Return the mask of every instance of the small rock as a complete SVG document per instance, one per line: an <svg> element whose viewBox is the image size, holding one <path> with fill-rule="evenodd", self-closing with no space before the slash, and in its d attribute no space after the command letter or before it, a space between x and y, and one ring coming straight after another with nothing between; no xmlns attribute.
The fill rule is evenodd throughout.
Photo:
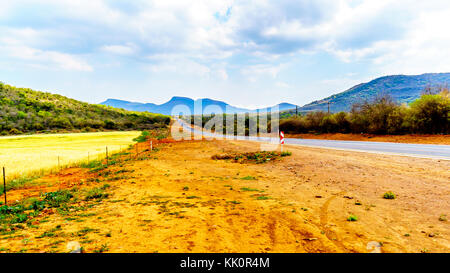
<svg viewBox="0 0 450 273"><path fill-rule="evenodd" d="M318 195L316 195L315 198L322 198L322 196Z"/></svg>
<svg viewBox="0 0 450 273"><path fill-rule="evenodd" d="M428 237L435 237L435 234L434 233L430 233L429 235L428 233Z"/></svg>
<svg viewBox="0 0 450 273"><path fill-rule="evenodd" d="M66 248L69 253L80 253L82 252L81 249L80 243L76 241L72 241L67 244Z"/></svg>

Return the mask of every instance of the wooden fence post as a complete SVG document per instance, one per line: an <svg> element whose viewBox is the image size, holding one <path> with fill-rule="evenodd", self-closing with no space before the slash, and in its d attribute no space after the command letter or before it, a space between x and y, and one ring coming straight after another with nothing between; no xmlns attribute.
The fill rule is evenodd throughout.
<svg viewBox="0 0 450 273"><path fill-rule="evenodd" d="M3 176L4 192L4 198L5 204L3 205L7 206L7 197L6 182L5 167L3 167Z"/></svg>

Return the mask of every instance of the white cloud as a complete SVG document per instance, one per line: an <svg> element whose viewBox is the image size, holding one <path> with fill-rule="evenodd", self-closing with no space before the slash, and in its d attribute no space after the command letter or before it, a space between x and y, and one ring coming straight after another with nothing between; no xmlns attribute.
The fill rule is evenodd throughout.
<svg viewBox="0 0 450 273"><path fill-rule="evenodd" d="M101 47L101 50L105 52L120 55L131 55L136 52L136 50L134 46L130 44L126 45L106 45Z"/></svg>
<svg viewBox="0 0 450 273"><path fill-rule="evenodd" d="M0 61L14 66L23 65L53 69L79 71L93 71L93 63L98 71L102 69L119 73L124 72L139 76L133 70L142 68L158 77L149 77L148 81L156 82L160 79L179 79L182 86L191 84L193 90L202 84L204 79L223 84L234 83L233 89L254 90L279 88L287 93L296 90L313 90L313 84L328 90L345 89L363 79L351 76L339 81L339 75L355 70L361 77L388 74L434 72L450 71L450 33L447 28L450 24L450 2L437 0L297 0L225 0L221 1L201 0L141 0L129 1L85 0L76 1L62 0L17 0L4 2L0 6ZM311 79L298 80L300 75L311 75ZM191 82L185 84L180 81L192 78ZM363 65L367 65L364 72L358 71ZM250 82L240 81L242 76ZM323 78L332 80L321 82Z"/></svg>
<svg viewBox="0 0 450 273"><path fill-rule="evenodd" d="M352 62L366 59L370 61L379 72L383 74L417 74L429 72L446 72L450 71L450 50L450 33L447 28L450 24L450 7L443 7L439 10L435 10L435 6L432 10L420 10L414 11L414 18L409 23L409 27L404 33L401 38L395 40L377 41L366 47L351 49L336 49L331 47L326 50L331 52L346 62Z"/></svg>
<svg viewBox="0 0 450 273"><path fill-rule="evenodd" d="M90 72L94 70L88 63L76 56L75 56L54 51L45 51L24 46L0 46L0 50L4 53L7 53L9 58L12 58L17 60L24 65L43 68L48 69L58 69L80 71Z"/></svg>
<svg viewBox="0 0 450 273"><path fill-rule="evenodd" d="M285 82L279 81L280 82L276 82L275 85L280 88L290 88L291 86L289 84Z"/></svg>
<svg viewBox="0 0 450 273"><path fill-rule="evenodd" d="M253 65L247 66L241 69L241 74L247 77L250 82L254 82L259 79L257 78L263 77L267 77L276 78L280 71L283 67L283 65L278 65L274 66L270 65L259 64L257 65Z"/></svg>

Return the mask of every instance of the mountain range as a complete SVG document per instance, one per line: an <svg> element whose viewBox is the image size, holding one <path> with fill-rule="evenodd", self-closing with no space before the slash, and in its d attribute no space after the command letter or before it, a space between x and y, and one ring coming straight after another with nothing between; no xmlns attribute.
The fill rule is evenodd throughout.
<svg viewBox="0 0 450 273"><path fill-rule="evenodd" d="M186 97L180 97L176 96L171 98L168 102L159 105L152 103L143 103L124 101L126 100L109 99L99 104L135 111L146 111L154 113L159 113L167 115L171 115L175 106L180 105L187 106L190 112L190 113L199 114L201 113L199 109L203 109L203 114L208 114L220 112L227 113L244 113L249 112L249 113L258 111L262 112L267 111L267 108L255 109L254 110L241 108L232 106L222 101L214 100L206 98L196 100ZM297 105L286 103L282 103L274 106L278 106L280 111L283 111L295 108ZM202 108L194 107L195 105L199 105L201 102Z"/></svg>
<svg viewBox="0 0 450 273"><path fill-rule="evenodd" d="M361 83L347 90L328 97L321 100L317 100L298 108L298 112L323 111L328 111L328 103L330 103L330 112L349 111L354 103L375 99L379 95L390 95L393 99L399 103L409 103L420 97L421 94L426 87L445 86L450 82L450 73L428 73L420 75L396 75L377 78L367 83ZM199 114L198 110L194 111L194 105L201 102L204 110L204 114L209 114L213 112L217 112L218 107L225 113L240 113L262 111L267 109L245 109L232 106L222 101L214 100L208 98L195 100L185 97L174 97L166 103L161 104L132 102L123 100L109 99L99 104L107 105L118 108L135 111L145 111L167 115L171 115L173 107L180 104L186 105L191 113ZM286 103L282 103L277 105L280 111L283 111L296 108L296 104Z"/></svg>
<svg viewBox="0 0 450 273"><path fill-rule="evenodd" d="M328 107L328 102L330 102L330 111L334 112L345 111L349 111L354 103L361 102L366 100L371 101L379 95L389 95L398 103L405 103L407 104L419 98L425 88L429 87L446 86L450 83L450 73L429 73L426 74L410 76L402 75L386 76L375 79L367 83L363 83L355 86L345 91L317 101L312 102L301 107L301 111L305 112L312 111L327 111Z"/></svg>

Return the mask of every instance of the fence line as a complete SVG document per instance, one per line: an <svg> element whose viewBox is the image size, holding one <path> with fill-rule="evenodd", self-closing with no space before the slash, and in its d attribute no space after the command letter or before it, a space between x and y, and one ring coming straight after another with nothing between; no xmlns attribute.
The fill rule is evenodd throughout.
<svg viewBox="0 0 450 273"><path fill-rule="evenodd" d="M90 156L90 152L88 151L87 161L82 159L74 162L70 162L66 165L62 164L62 160L61 156L57 155L57 166L59 172L64 168L68 168L76 166L84 162L91 163ZM3 185L4 201L4 205L7 205L7 201L6 172L6 167L4 166L2 167L3 175ZM36 172L40 173L35 176L44 176L47 171L53 175L54 167L47 167L49 168L44 168L34 171L30 171L29 174ZM105 158L101 157L101 152L97 153L97 160L106 159L106 165L109 165L109 153L108 146L106 146L105 151ZM140 152L138 146L142 143L137 143L133 145L135 145L136 153L136 157L138 157ZM153 141L149 139L148 146L149 147L148 151L153 151ZM122 153L122 145L119 145L118 153ZM20 179L20 177L13 179ZM145 147L142 151L145 151ZM130 154L130 160L131 158L131 152ZM129 148L130 150L133 148Z"/></svg>

